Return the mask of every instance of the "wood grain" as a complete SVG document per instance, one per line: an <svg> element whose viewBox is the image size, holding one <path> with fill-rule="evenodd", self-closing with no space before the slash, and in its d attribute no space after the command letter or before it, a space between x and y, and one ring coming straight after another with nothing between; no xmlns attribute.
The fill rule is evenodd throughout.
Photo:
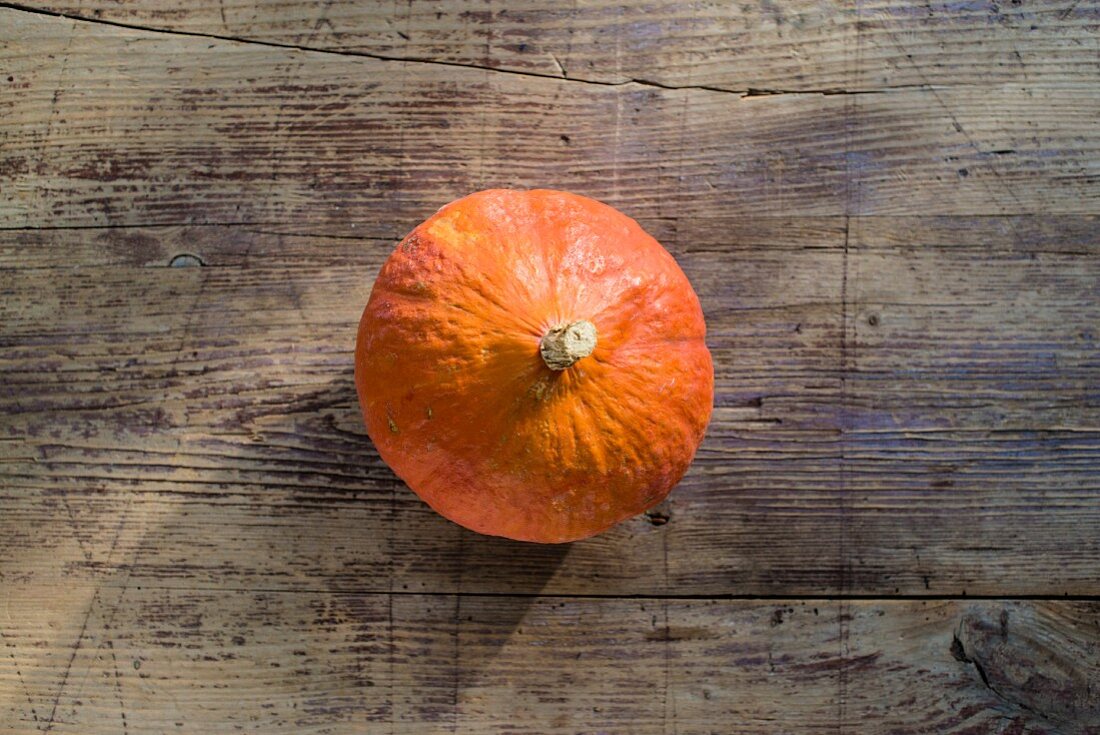
<svg viewBox="0 0 1100 735"><path fill-rule="evenodd" d="M612 87L473 69L388 61L134 30L0 9L19 42L0 52L13 92L0 105L5 144L1 167L15 176L0 213L10 227L209 223L358 224L362 235L404 227L462 193L495 186L551 186L593 195L641 217L739 215L1094 213L1098 211L1096 118L1100 117L1100 99L1063 86L992 86L978 96L963 88L904 88L881 94L845 95L792 94L754 97L697 89L672 90L636 85Z"/></svg>
<svg viewBox="0 0 1100 735"><path fill-rule="evenodd" d="M1100 658L1100 298L1099 6L1094 0L928 3L781 0L757 4L694 2L407 2L202 0L179 7L157 0L35 0L0 4L0 655L0 732L591 733L822 733L1098 735ZM717 369L715 419L692 471L663 506L584 543L544 547L473 535L431 513L380 461L363 432L350 373L354 327L380 264L400 237L446 201L487 186L553 186L599 197L635 217L671 250L701 294Z"/></svg>
<svg viewBox="0 0 1100 735"><path fill-rule="evenodd" d="M1100 620L1093 605L1058 606L1006 603L999 605L971 606L962 614L952 647L956 659L973 664L983 683L1000 697L1044 718L1070 733L1095 732L1100 726L1100 694L1093 685L1100 677L1100 658L1097 654L1096 633L1100 632Z"/></svg>
<svg viewBox="0 0 1100 735"><path fill-rule="evenodd" d="M912 4L895 0L813 2L801 0L764 4L713 3L652 0L617 3L595 0L566 6L546 0L514 2L411 2L398 6L356 0L260 2L256 0L206 0L173 7L160 0L30 0L20 4L83 18L154 28L395 59L422 60L618 85L634 80L669 86L706 86L742 92L877 90L906 86L1041 85L1093 86L1096 80L1094 36L1100 28L1100 7L1094 2L997 3L993 2Z"/></svg>
<svg viewBox="0 0 1100 735"><path fill-rule="evenodd" d="M4 469L16 492L8 507L16 529L35 528L39 553L22 531L4 539L4 574L22 578L97 578L127 564L137 577L177 583L269 588L408 589L435 591L652 591L670 584L662 564L667 534L684 523L679 517L660 527L644 517L586 544L553 550L477 537L438 518L401 485L379 461L363 431L350 376L354 328L374 275L393 243L249 231L245 228L190 228L35 231L3 235L23 267L2 275L13 308L0 315L12 359L6 366L10 391L2 400L14 456ZM708 299L715 350L734 351L751 338L764 370L731 364L719 381L723 395L715 416L725 432L782 431L757 439L761 477L782 467L783 456L768 457L767 445L805 445L808 465L827 466L832 459L814 459L835 437L820 407L835 391L840 324L839 291L843 222L825 220L776 231L773 220L744 222L733 232L782 244L784 256L743 251L738 258L744 284L734 300ZM713 266L726 256L699 232L683 250L699 252L689 273L703 291L718 294L729 287ZM39 252L48 264L59 250L88 260L65 268L34 266ZM787 424L780 427L753 399L770 391ZM199 257L208 267L163 268L183 251ZM833 578L814 568L807 575L813 590L828 589ZM791 486L807 471L794 466L771 479ZM130 514L136 519L121 536L114 536L114 521ZM827 535L818 541L834 565L836 548ZM83 539L90 558L73 541L74 523ZM759 514L763 532L780 522ZM727 462L719 451L710 464ZM785 294L791 280L801 288Z"/></svg>
<svg viewBox="0 0 1100 735"><path fill-rule="evenodd" d="M1100 238L1094 218L863 218L851 220L846 254L844 218L652 221L701 294L718 371L715 419L692 471L661 511L559 553L470 535L437 518L383 467L363 433L350 376L354 328L374 275L392 242L227 226L9 232L0 237L1 284L10 297L0 309L8 391L0 400L8 437L9 515L15 530L2 541L5 574L38 579L93 579L121 568L146 581L277 589L391 590L653 594L1097 594L1100 453L1095 336ZM207 267L166 267L187 252ZM131 532L115 538L115 522L132 514Z"/></svg>
<svg viewBox="0 0 1100 735"><path fill-rule="evenodd" d="M433 733L666 733L756 733L770 731L932 734L1057 733L1096 734L1097 694L1085 694L1100 618L1096 603L857 602L758 602L282 593L222 590L209 592L137 587L124 576L98 587L74 586L59 597L51 586L12 585L3 603L5 656L0 660L0 687L14 695L0 704L2 730L95 733L162 731L362 732ZM1019 661L1008 654L1053 661L1043 688L1013 688L1006 682L1020 676Z"/></svg>

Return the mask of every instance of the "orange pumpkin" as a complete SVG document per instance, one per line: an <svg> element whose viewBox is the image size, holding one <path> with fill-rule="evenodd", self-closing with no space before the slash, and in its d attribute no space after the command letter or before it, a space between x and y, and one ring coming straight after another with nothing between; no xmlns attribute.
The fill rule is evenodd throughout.
<svg viewBox="0 0 1100 735"><path fill-rule="evenodd" d="M713 370L700 303L687 279L669 253L631 218L593 199L558 191L488 190L449 203L407 236L383 266L360 321L356 351L355 380L367 429L383 460L426 502L445 517L481 533L537 542L563 542L591 536L662 501L687 470L709 422L713 397Z"/></svg>

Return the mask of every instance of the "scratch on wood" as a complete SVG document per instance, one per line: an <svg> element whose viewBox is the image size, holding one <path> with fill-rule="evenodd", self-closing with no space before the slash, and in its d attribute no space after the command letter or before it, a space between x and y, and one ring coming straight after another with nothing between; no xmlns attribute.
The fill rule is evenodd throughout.
<svg viewBox="0 0 1100 735"><path fill-rule="evenodd" d="M116 693L118 701L123 731L123 735L128 735L128 726L126 712L121 683L121 675L112 640L108 639L106 642L109 649L112 660Z"/></svg>
<svg viewBox="0 0 1100 735"><path fill-rule="evenodd" d="M73 533L73 536L86 560L90 562L94 555L86 546L82 538L79 526L73 513L68 497L62 497L62 502L69 518Z"/></svg>
<svg viewBox="0 0 1100 735"><path fill-rule="evenodd" d="M453 711L452 712L452 733L458 733L460 724L459 706L461 671L461 663L462 649L460 644L461 634L461 605L462 595L455 594L453 633L454 638L453 649L453 664L451 685L452 689L451 694Z"/></svg>
<svg viewBox="0 0 1100 735"><path fill-rule="evenodd" d="M84 642L84 637L88 629L88 622L99 600L100 588L96 588L96 592L92 592L91 599L84 614L84 621L80 623L80 631L76 637L76 642L65 666L65 670L62 674L62 682L58 685L53 704L50 710L50 715L46 719L45 732L50 732L54 725L54 721L57 714L57 706L61 699L69 679L69 675L73 670L73 663ZM111 542L111 546L107 553L107 566L110 567L111 560L114 556L114 551L119 547L119 540L122 536L122 530L130 513L129 503L119 518L119 525L114 534L114 538ZM133 503L133 495L129 500Z"/></svg>
<svg viewBox="0 0 1100 735"><path fill-rule="evenodd" d="M674 732L677 726L675 693L671 679L671 648L672 642L670 632L672 628L669 611L669 601L666 596L662 603L664 631L663 630L664 682L663 733L668 735L670 721ZM661 528L662 542L663 590L667 596L670 589L669 545L670 529L666 522Z"/></svg>
<svg viewBox="0 0 1100 735"><path fill-rule="evenodd" d="M558 69L561 79L569 79L568 75L565 68L557 56L557 55L551 52L550 55Z"/></svg>
<svg viewBox="0 0 1100 735"><path fill-rule="evenodd" d="M393 571L391 565L390 576L391 592L387 599L387 638L388 642L387 659L387 675L388 701L390 710L389 725L390 735L395 735L397 718L397 688L395 676L396 658L394 608L394 597L392 593L393 579ZM391 552L390 559L394 557Z"/></svg>
<svg viewBox="0 0 1100 735"><path fill-rule="evenodd" d="M324 0L310 34L306 40L302 45L304 47L310 47L323 25L327 24L331 30L335 30L332 25L327 16L334 0Z"/></svg>
<svg viewBox="0 0 1100 735"><path fill-rule="evenodd" d="M839 435L838 493L836 499L838 514L838 591L841 596L849 594L851 581L848 571L849 563L849 523L847 511L847 491L849 484L846 444L846 432L850 430L849 421L847 378L851 368L851 358L849 354L849 297L848 290L851 217L861 202L853 202L853 120L858 102L855 98L848 98L844 105L844 225L840 281L839 397L840 419L838 423ZM849 651L851 607L846 599L837 601L837 655L840 665L836 672L836 730L839 735L844 735L848 718L847 702L849 683L846 662ZM858 82L862 64L862 45L863 41L860 4L857 0L854 54L851 48L852 40L846 46L848 83ZM863 193L858 187L854 192L857 199Z"/></svg>
<svg viewBox="0 0 1100 735"><path fill-rule="evenodd" d="M666 596L662 603L664 623L664 629L662 637L664 664L664 678L663 733L675 735L678 731L678 722L676 696L676 691L672 679L672 636L670 632L672 630L669 612L669 600ZM666 540L668 534L664 533Z"/></svg>
<svg viewBox="0 0 1100 735"><path fill-rule="evenodd" d="M1074 0L1074 2L1064 11L1059 15L1059 19L1064 20L1075 10L1080 3L1081 0Z"/></svg>
<svg viewBox="0 0 1100 735"><path fill-rule="evenodd" d="M74 661L81 647L91 614L97 602L99 592L98 588L94 593L85 612L81 626L71 653L62 674L62 678L53 700L50 713L47 719L44 731L49 732L53 727L59 703L71 673Z"/></svg>
<svg viewBox="0 0 1100 735"><path fill-rule="evenodd" d="M16 674L28 703L29 708L33 719L35 723L39 722L36 709L25 681L20 668L19 663L15 655L15 646L7 638L1 625L0 628L0 640L4 641L5 645L8 649ZM0 575L1 580L3 575Z"/></svg>
<svg viewBox="0 0 1100 735"><path fill-rule="evenodd" d="M177 365L181 362L198 308L202 302L207 282L206 275L200 269L198 275L200 283L190 307L187 311L187 315L181 329L180 340L175 352L173 359L173 365Z"/></svg>
<svg viewBox="0 0 1100 735"><path fill-rule="evenodd" d="M854 361L849 352L849 343L856 341L849 338L849 301L848 292L850 215L846 215L845 219L840 291L841 311L839 357L840 361L839 402L841 409L839 459L839 491L836 498L839 518L838 539L838 593L843 596L850 594L851 577L849 571L849 522L847 508L847 490L849 485L846 434L850 429L848 416L847 377ZM850 605L844 598L838 601L837 623L838 658L842 665L837 669L837 733L844 733L847 719L848 673L844 664L849 654L850 616Z"/></svg>
<svg viewBox="0 0 1100 735"><path fill-rule="evenodd" d="M955 130L964 138L972 149L981 156L983 152L974 139L964 128L959 121L956 115L936 89L929 81L924 71L916 62L892 30L887 31L897 50L919 76L939 106L946 114L951 121ZM1003 190L1008 193L1013 201L1022 212L1028 209L1010 186L1002 186ZM1003 181L998 165L991 160L987 160L987 167L999 181ZM997 200L996 192L988 183L982 181L993 200Z"/></svg>
<svg viewBox="0 0 1100 735"><path fill-rule="evenodd" d="M108 631L113 629L114 621L129 587L134 565L141 552L141 546L134 549L134 558L125 568L122 583L117 586L118 594L110 611L102 620L103 637L96 649L97 654L103 650L103 646L110 644L113 649ZM105 566L110 570L114 552L118 547L123 527L127 524L132 512L134 495L130 495L120 514L119 525L107 555ZM91 671L92 662L89 662L73 700L80 700L84 695L84 689ZM93 600L105 589L112 589L110 585L98 585ZM61 697L61 693L65 688L64 680L54 703L54 712L57 708L57 702ZM78 648L85 631L81 629L81 634L77 641ZM84 628L88 626L88 616L85 615ZM72 669L74 663L70 659L68 669ZM54 724L54 713L51 712L51 724ZM89 605L88 609L89 615L93 605ZM66 670L66 680L68 677L68 670Z"/></svg>
<svg viewBox="0 0 1100 735"><path fill-rule="evenodd" d="M71 20L70 33L62 54L62 63L51 99L49 110L46 119L45 133L42 140L50 140L53 131L54 121L57 114L57 106L65 83L72 44L76 36L77 20ZM36 170L40 175L44 173L49 149L47 145L42 145L39 157L36 163ZM39 206L43 191L43 186L36 186L34 196L36 205L28 209L28 214Z"/></svg>

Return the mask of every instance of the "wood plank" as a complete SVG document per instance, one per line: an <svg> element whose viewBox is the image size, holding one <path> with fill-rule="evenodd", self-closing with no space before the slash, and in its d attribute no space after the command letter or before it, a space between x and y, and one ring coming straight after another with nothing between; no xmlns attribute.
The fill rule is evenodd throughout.
<svg viewBox="0 0 1100 735"><path fill-rule="evenodd" d="M1100 702L1094 688L1100 609L1096 603L1030 603L641 600L251 592L228 589L197 591L138 588L124 577L98 587L11 585L3 601L5 657L0 658L1 723L5 733L38 729L89 734L130 731L207 732L232 728L268 732L362 732L365 726L394 732L625 733L759 733L771 731L932 734L1050 733L1095 734Z"/></svg>
<svg viewBox="0 0 1100 735"><path fill-rule="evenodd" d="M1093 38L1100 25L1100 4L1068 0L1035 4L965 3L926 3L918 8L898 0L812 2L801 0L767 4L691 3L663 0L622 3L593 0L567 7L545 0L513 2L412 2L399 6L339 0L319 5L309 0L286 0L275 5L254 0L224 0L187 3L183 8L160 0L30 0L22 5L75 16L147 27L393 58L425 60L613 84L639 79L670 86L707 86L733 90L867 90L912 85L961 86L994 85L1096 85Z"/></svg>
<svg viewBox="0 0 1100 735"><path fill-rule="evenodd" d="M1018 222L983 219L967 221L965 229L937 220L873 218L852 220L849 260L848 382L853 402L858 428L887 430L929 428L972 430L1085 429L1100 426L1100 397L1097 393L1098 343L1100 264L1100 222L1090 221L1087 229L1073 233L1074 221L1050 228L1051 244L1040 243L1032 225L1015 232Z"/></svg>
<svg viewBox="0 0 1100 735"><path fill-rule="evenodd" d="M430 513L380 462L363 434L350 375L354 327L374 274L392 246L388 241L215 227L6 232L0 240L0 262L24 265L0 275L9 297L0 307L6 393L1 397L6 483L0 538L4 573L18 578L92 580L125 568L138 579L169 585L226 585L262 589L386 590L638 594L1100 594L1096 572L1100 463L1095 346L1098 220L1090 218L852 218L846 255L843 218L654 221L701 294L717 369L716 416L693 470L663 507L596 539L556 551L469 535ZM207 267L161 268L186 251L211 264Z"/></svg>
<svg viewBox="0 0 1100 735"><path fill-rule="evenodd" d="M873 218L852 220L850 237L845 386L844 481L852 523L849 541L857 558L852 573L895 578L900 590L921 580L934 591L943 572L965 591L983 588L987 565L1011 564L1021 579L1035 579L1054 538L1075 537L1080 545L1055 553L1077 568L1078 582L1092 590L1100 552L1100 467L1100 365L1097 343L1100 229L1076 230L1075 223L1044 223L979 219L958 223L939 220ZM927 550L943 548L947 535L954 554L939 556L935 571L927 566ZM890 548L888 555L867 551Z"/></svg>
<svg viewBox="0 0 1100 735"><path fill-rule="evenodd" d="M350 358L356 319L390 243L196 226L180 228L36 231L3 234L1 252L24 265L0 276L11 297L0 308L0 338L5 346L4 429L8 435L5 497L4 574L37 578L98 578L126 564L137 578L176 584L220 584L279 589L308 587L318 580L346 589L481 590L643 591L664 588L665 529L644 516L571 552L514 544L469 534L433 515L382 466L363 431L351 380ZM718 378L720 399L712 432L718 442L739 429L750 434L744 448L761 459L757 474L787 487L835 462L835 428L822 408L837 391L843 220L798 221L762 219L722 228L723 237L775 244L776 255L745 250L736 257L741 277L736 295L718 266L728 257L700 230L683 246L668 240L706 300L714 352L728 366ZM165 268L182 251L198 255L209 267ZM809 570L811 590L829 589L829 571ZM751 344L758 370L731 359ZM832 560L835 546L824 533L817 539ZM763 393L774 397L765 412L755 399ZM71 257L69 267L56 267L59 251ZM726 463L729 457L715 451L709 464ZM36 528L36 541L19 529Z"/></svg>
<svg viewBox="0 0 1100 735"><path fill-rule="evenodd" d="M1100 99L1071 87L993 87L976 96L970 89L903 88L882 94L846 95L791 94L754 97L697 89L671 90L635 85L612 87L463 68L378 60L124 29L3 9L5 22L17 40L0 53L17 92L0 103L0 125L6 140L1 166L16 176L0 208L0 219L7 227L264 222L357 226L359 235L388 236L458 195L489 186L555 186L594 195L643 218L753 215L1097 213Z"/></svg>

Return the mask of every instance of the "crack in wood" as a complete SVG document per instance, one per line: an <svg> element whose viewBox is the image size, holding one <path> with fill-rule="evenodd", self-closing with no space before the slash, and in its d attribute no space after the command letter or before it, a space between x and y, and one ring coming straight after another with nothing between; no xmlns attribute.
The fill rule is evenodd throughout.
<svg viewBox="0 0 1100 735"><path fill-rule="evenodd" d="M1095 678L1097 663L1091 655L1097 629L1090 611L1067 604L1024 605L1017 601L1005 601L999 605L972 605L963 611L953 631L949 651L955 660L972 666L983 687L1008 706L1046 723L1055 723L1069 735L1085 735L1095 732L1090 728L1100 710L1100 697L1092 692L1090 681Z"/></svg>
<svg viewBox="0 0 1100 735"><path fill-rule="evenodd" d="M372 59L380 61L425 64L452 67L606 87L622 87L632 85L670 90L694 90L733 95L744 98L790 95L853 95L878 94L915 89L935 89L927 83L890 85L865 89L846 89L834 87L801 90L772 88L731 88L712 85L676 85L643 78L632 78L621 81L606 81L567 75L560 62L554 59L562 74L556 74L496 67L488 65L411 56L382 54L360 51L329 49L307 45L252 39L243 37L155 27L28 7L16 3L0 2L0 8L58 18L137 31L216 40L235 43L293 50L309 53Z"/></svg>

